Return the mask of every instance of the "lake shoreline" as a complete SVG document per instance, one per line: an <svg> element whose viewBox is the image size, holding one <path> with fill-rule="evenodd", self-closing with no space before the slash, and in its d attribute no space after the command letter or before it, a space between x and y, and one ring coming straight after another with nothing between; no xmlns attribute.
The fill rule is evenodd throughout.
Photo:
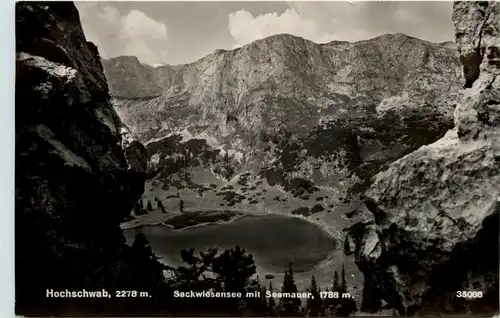
<svg viewBox="0 0 500 318"><path fill-rule="evenodd" d="M333 238L337 240L342 240L341 236L338 230L333 226L304 216L267 210L265 211L247 211L223 209L208 209L206 210L199 209L195 210L188 210L184 212L172 212L162 213L158 211L154 211L142 216L137 217L134 219L120 224L120 228L123 230L128 230L145 226L155 226L159 225L164 226L176 231L180 231L191 228L227 224L244 217L253 217L278 216L301 219L310 223L318 227L327 233ZM174 226L165 223L174 218L177 218L184 215L187 217L196 214L194 213L215 212L229 211L235 215L226 220L217 220L206 222L199 222L178 228ZM197 221L194 218L193 221Z"/></svg>
<svg viewBox="0 0 500 318"><path fill-rule="evenodd" d="M234 210L223 210L209 209L207 210L189 210L182 213L178 212L168 213L162 213L152 212L146 215L137 217L135 219L121 223L119 227L123 230L129 230L146 226L164 226L175 231L180 231L191 228L230 223L243 217L258 216L255 214ZM213 220L200 220L200 217L206 216L207 213L215 214ZM229 217L223 219L217 218L216 214L221 214L225 212L230 213ZM186 223L187 218L190 222L182 227L179 223ZM180 221L175 221L178 219L184 219Z"/></svg>
<svg viewBox="0 0 500 318"><path fill-rule="evenodd" d="M215 226L220 225L229 224L235 221L247 218L255 217L259 217L258 216L249 214L236 214L235 216L228 220L221 220L210 222L201 222L193 225L189 225L181 228L175 228L175 226L169 224L165 224L165 222L161 224L158 224L169 228L170 229L175 232L180 232L191 229L202 227Z"/></svg>
<svg viewBox="0 0 500 318"><path fill-rule="evenodd" d="M176 230L164 224L160 226L143 226L133 228L124 232L128 244L132 244L137 233L143 233L149 240L155 254L162 258L162 262L174 267L183 265L180 255L180 250L193 248L197 251L203 251L209 248L217 248L220 252L238 245L254 256L259 269L257 275L262 277L268 274L273 274L280 281L290 262L294 265L294 269L300 277L301 285L308 285L311 273L317 274L317 270L324 266L324 262L331 258L333 253L338 253L339 242L316 226L302 219L280 215L266 214L268 215L239 214L227 221L207 224L198 224Z"/></svg>

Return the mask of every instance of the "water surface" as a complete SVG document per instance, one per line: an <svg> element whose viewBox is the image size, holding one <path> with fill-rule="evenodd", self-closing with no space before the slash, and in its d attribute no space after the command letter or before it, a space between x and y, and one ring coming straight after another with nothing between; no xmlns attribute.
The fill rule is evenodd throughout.
<svg viewBox="0 0 500 318"><path fill-rule="evenodd" d="M289 262L292 262L294 270L298 272L308 271L327 257L336 247L336 240L330 236L319 227L307 221L297 218L273 215L271 216L245 217L226 224L216 224L185 229L181 231L176 231L161 225L143 227L123 231L129 243L138 232L143 233L149 240L156 255L162 258L165 263L176 266L181 264L180 250L192 248L199 251L212 247L217 247L221 250L239 245L253 255L260 272L285 272Z"/></svg>

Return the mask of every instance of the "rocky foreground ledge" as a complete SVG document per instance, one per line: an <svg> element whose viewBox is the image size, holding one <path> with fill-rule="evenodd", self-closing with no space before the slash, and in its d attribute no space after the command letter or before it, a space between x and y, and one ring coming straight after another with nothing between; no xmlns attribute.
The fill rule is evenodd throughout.
<svg viewBox="0 0 500 318"><path fill-rule="evenodd" d="M453 312L494 315L498 313L500 178L500 2L455 2L453 14L457 42L466 81L455 111L455 127L435 143L425 146L393 163L387 170L376 175L373 183L366 193L365 203L375 218L351 227L348 236L347 252L355 253L356 261L365 278L365 295L373 295L363 301L365 309L378 310L382 298L402 314L425 314ZM482 291L482 297L477 299L466 299L458 297L457 291Z"/></svg>

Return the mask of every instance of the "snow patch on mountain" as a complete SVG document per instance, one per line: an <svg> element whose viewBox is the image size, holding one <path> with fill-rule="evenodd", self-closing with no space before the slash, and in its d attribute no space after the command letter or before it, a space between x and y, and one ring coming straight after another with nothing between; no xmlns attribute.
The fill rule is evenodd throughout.
<svg viewBox="0 0 500 318"><path fill-rule="evenodd" d="M163 67L163 66L167 66L167 64L165 63L156 63L152 65L154 68Z"/></svg>

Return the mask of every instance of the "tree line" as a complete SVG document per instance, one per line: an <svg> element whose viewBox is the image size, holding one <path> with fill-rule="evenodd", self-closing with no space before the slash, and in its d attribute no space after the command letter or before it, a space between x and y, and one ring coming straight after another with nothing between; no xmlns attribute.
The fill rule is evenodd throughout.
<svg viewBox="0 0 500 318"><path fill-rule="evenodd" d="M134 204L133 211L134 215L138 216L140 215L144 215L154 210L153 205L150 200L147 201L146 206L144 206L144 202L141 198ZM160 210L162 213L166 213L166 209L162 201L158 197L154 197L154 201L156 205L156 209Z"/></svg>
<svg viewBox="0 0 500 318"><path fill-rule="evenodd" d="M155 209L159 210L163 213L167 213L166 208L162 201L162 200L157 197L154 198L155 206L154 208L153 206L152 201L148 200L145 206L144 204L144 200L140 199L136 202L135 203L133 209L132 208L133 215L138 216L145 215L151 212ZM185 203L181 198L178 203L178 208L180 212L184 212L184 207ZM125 219L127 220L125 221L130 220L134 217L130 216Z"/></svg>

